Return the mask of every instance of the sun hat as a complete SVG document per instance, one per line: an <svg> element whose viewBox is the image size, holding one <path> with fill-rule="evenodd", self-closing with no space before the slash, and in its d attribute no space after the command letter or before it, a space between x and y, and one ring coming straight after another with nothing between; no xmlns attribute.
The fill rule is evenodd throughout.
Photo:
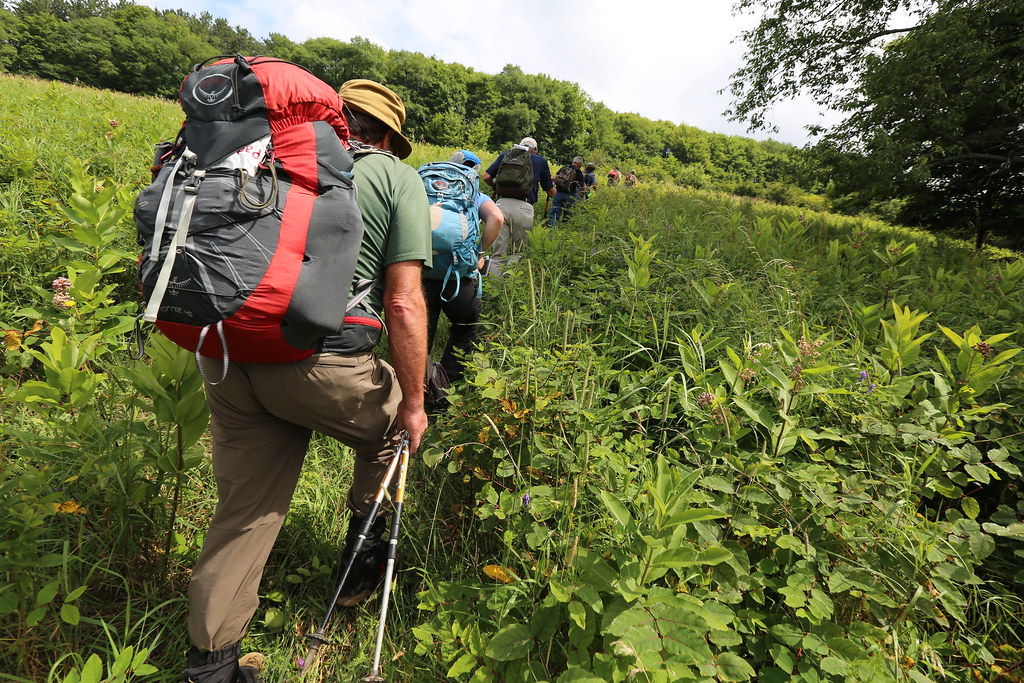
<svg viewBox="0 0 1024 683"><path fill-rule="evenodd" d="M401 128L406 118L406 111L400 96L380 83L366 79L353 79L344 83L338 91L345 105L374 117L393 131L392 145L394 153L401 159L407 158L412 152L411 142L402 134Z"/></svg>
<svg viewBox="0 0 1024 683"><path fill-rule="evenodd" d="M482 163L480 159L476 154L469 150L464 149L456 152L451 156L450 161L457 164L469 166L474 168L479 167Z"/></svg>
<svg viewBox="0 0 1024 683"><path fill-rule="evenodd" d="M592 170L596 169L596 164L593 162L589 162L585 165L587 170Z"/></svg>
<svg viewBox="0 0 1024 683"><path fill-rule="evenodd" d="M582 165L584 161L584 160L581 156L577 156L573 158L572 164L577 165L575 164Z"/></svg>
<svg viewBox="0 0 1024 683"><path fill-rule="evenodd" d="M538 149L537 141L531 137L525 137L521 140L520 145L527 147L535 151Z"/></svg>

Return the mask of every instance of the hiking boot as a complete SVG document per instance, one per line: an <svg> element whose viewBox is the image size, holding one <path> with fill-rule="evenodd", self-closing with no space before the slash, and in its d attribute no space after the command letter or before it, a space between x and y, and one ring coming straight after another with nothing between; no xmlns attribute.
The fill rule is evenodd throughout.
<svg viewBox="0 0 1024 683"><path fill-rule="evenodd" d="M259 675L263 668L265 663L265 657L262 653L252 652L241 657L238 661L238 672L235 678L235 683L265 683Z"/></svg>
<svg viewBox="0 0 1024 683"><path fill-rule="evenodd" d="M379 515L374 521L362 545L360 552L356 555L349 573L336 604L343 607L351 607L359 604L382 583L386 571L388 547L388 540L385 536L386 520ZM366 519L353 515L349 523L340 571L343 571L351 550L355 545L360 531Z"/></svg>
<svg viewBox="0 0 1024 683"><path fill-rule="evenodd" d="M186 666L182 679L184 683L265 683L258 675L263 667L265 659L261 653L249 653L239 659L240 643L236 643L212 652L201 650L193 645L188 652Z"/></svg>

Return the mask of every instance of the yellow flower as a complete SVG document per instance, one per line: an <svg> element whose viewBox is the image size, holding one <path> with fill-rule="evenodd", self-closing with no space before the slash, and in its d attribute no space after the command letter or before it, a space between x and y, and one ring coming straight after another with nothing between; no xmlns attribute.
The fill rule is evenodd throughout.
<svg viewBox="0 0 1024 683"><path fill-rule="evenodd" d="M509 584L516 580L517 577L505 566L491 564L493 565L485 565L482 569L485 575L495 580L504 584Z"/></svg>

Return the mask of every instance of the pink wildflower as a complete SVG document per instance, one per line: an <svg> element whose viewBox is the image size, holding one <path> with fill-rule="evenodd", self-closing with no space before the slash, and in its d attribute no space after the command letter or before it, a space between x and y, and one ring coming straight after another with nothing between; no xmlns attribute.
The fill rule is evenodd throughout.
<svg viewBox="0 0 1024 683"><path fill-rule="evenodd" d="M58 308L68 309L74 307L76 304L75 300L69 295L62 293L58 293L54 295L52 302Z"/></svg>

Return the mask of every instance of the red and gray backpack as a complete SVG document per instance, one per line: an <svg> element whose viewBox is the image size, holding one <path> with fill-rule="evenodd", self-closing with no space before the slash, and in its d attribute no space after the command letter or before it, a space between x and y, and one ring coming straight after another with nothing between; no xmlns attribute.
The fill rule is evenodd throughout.
<svg viewBox="0 0 1024 683"><path fill-rule="evenodd" d="M267 363L296 361L314 354L323 337L340 334L347 325L366 325L379 336L380 319L350 314L368 293L373 282L359 282L354 296L349 297L364 227L355 197L348 129L338 92L303 68L278 59L234 56L198 65L183 81L179 100L187 118L175 142L158 145L153 181L137 198L134 214L141 253L138 276L146 306L139 319L153 322L165 336L199 356L223 359L225 376L229 361Z"/></svg>

